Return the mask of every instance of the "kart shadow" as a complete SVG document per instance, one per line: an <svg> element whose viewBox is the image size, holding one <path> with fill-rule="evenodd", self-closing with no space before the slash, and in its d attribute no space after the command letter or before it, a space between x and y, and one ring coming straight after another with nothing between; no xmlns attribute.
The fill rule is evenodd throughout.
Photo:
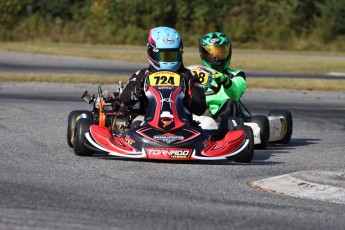
<svg viewBox="0 0 345 230"><path fill-rule="evenodd" d="M288 145L282 144L277 144L273 143L269 145L267 149L263 150L255 150L253 161L266 161L271 158L270 157L275 155L278 154L283 154L288 153L292 150L297 148L298 147L311 145L318 144L318 142L322 139L318 139L298 138L293 138L295 139L291 139L290 143Z"/></svg>
<svg viewBox="0 0 345 230"><path fill-rule="evenodd" d="M293 140L292 138L289 144L281 144L271 143L268 147L267 149L271 150L287 152L291 149L296 149L296 147L298 147L312 145L319 144L317 143L323 139L317 139L299 138L294 138Z"/></svg>
<svg viewBox="0 0 345 230"><path fill-rule="evenodd" d="M317 139L301 138L293 138L287 146L287 147L291 147L306 146L314 144L318 144L322 139Z"/></svg>
<svg viewBox="0 0 345 230"><path fill-rule="evenodd" d="M176 161L166 160L143 159L138 159L132 158L134 159L120 157L112 156L102 153L99 154L94 154L93 158L94 157L97 157L104 160L126 161L137 162L161 164L165 164L184 165L211 165L215 166L232 165L234 166L239 165L244 166L249 165L247 166L254 165L271 165L282 164L279 162L257 162L255 159L255 154L253 160L251 163L239 163L229 160L201 160L197 161L183 160Z"/></svg>
<svg viewBox="0 0 345 230"><path fill-rule="evenodd" d="M168 160L164 160L144 159L134 159L115 157L109 156L103 155L105 156L98 156L101 158L105 160L112 160L127 161L131 161L147 163L164 164L184 165L238 165L251 165L249 164L241 164L227 160L212 160L214 161L208 160L193 161L185 160L180 160L176 161Z"/></svg>
<svg viewBox="0 0 345 230"><path fill-rule="evenodd" d="M322 139L293 138L288 145L278 144L270 144L267 149L261 150L255 149L253 158L252 162L248 164L244 163L239 163L229 160L207 160L193 161L183 160L177 161L161 160L145 159L127 158L112 156L110 156L105 153L99 153L92 155L95 157L106 160L113 160L137 162L142 162L162 164L178 164L201 165L239 165L243 166L248 165L248 166L253 165L271 165L284 164L284 162L273 162L269 160L273 155L280 154L289 153L293 149L300 146L306 146L314 144L318 144L318 142Z"/></svg>

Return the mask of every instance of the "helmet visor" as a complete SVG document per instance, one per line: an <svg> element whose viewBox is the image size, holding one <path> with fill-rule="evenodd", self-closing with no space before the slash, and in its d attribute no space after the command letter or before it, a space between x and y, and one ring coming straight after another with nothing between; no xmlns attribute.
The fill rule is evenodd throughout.
<svg viewBox="0 0 345 230"><path fill-rule="evenodd" d="M228 43L229 44L219 45L207 45L203 46L201 55L203 59L210 63L216 62L218 61L222 61L228 58L230 53L230 44Z"/></svg>
<svg viewBox="0 0 345 230"><path fill-rule="evenodd" d="M158 50L156 49L154 53L154 49L150 49L149 52L150 57L154 60L158 62L176 62L180 61L181 51L180 53L179 49L166 49Z"/></svg>

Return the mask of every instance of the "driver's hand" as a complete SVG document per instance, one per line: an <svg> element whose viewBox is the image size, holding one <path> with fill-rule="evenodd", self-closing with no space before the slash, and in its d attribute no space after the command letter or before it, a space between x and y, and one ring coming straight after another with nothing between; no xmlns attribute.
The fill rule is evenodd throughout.
<svg viewBox="0 0 345 230"><path fill-rule="evenodd" d="M216 74L212 75L213 80L217 83L220 84L225 84L227 82L228 76L225 74L218 72Z"/></svg>

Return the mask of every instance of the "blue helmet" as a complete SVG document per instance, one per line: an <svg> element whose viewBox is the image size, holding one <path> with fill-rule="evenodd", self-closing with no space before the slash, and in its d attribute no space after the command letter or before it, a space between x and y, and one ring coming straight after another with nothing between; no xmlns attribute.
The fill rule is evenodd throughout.
<svg viewBox="0 0 345 230"><path fill-rule="evenodd" d="M183 44L180 36L178 32L174 29L167 27L157 27L150 30L148 38L147 47L148 59L150 63L155 69L160 70L167 70L176 71L181 67L183 48Z"/></svg>

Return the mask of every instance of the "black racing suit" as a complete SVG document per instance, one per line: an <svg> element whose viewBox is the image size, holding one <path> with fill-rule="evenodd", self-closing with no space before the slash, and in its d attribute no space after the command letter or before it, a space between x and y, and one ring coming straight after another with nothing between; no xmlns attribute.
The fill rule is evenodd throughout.
<svg viewBox="0 0 345 230"><path fill-rule="evenodd" d="M191 114L201 115L205 112L207 108L206 103L206 97L204 91L197 75L192 73L190 70L181 65L177 72L185 79L186 84L184 103L184 107L188 109ZM145 78L149 76L152 72L158 72L152 66L148 66L150 67L139 70L132 75L123 91L120 96L121 101L126 105L133 105L137 103L140 98L142 105L147 106L147 99L143 91L144 83ZM134 92L137 92L141 90L142 92L138 94L142 97L133 97Z"/></svg>

